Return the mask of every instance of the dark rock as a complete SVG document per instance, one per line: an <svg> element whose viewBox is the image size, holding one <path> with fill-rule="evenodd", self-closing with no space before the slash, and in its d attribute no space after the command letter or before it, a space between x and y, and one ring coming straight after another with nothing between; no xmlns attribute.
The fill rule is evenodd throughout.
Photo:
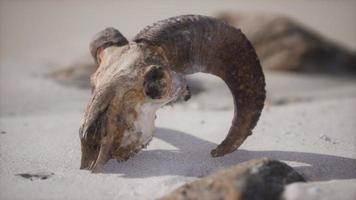
<svg viewBox="0 0 356 200"><path fill-rule="evenodd" d="M299 97L288 96L284 97L281 97L270 102L268 103L271 103L273 105L279 105L277 106L283 105L287 105L293 103L309 102L313 100L313 99L309 97L310 98L306 97Z"/></svg>
<svg viewBox="0 0 356 200"><path fill-rule="evenodd" d="M16 176L18 176L28 179L32 181L37 179L40 180L44 180L49 178L54 175L54 173L40 172L38 173L24 173L16 174Z"/></svg>
<svg viewBox="0 0 356 200"><path fill-rule="evenodd" d="M342 73L351 72L356 73L356 54L344 48L332 41L323 37L322 35L309 28L308 28L292 19L285 16L273 14L253 13L222 13L217 17L224 20L233 26L240 28L246 35L252 43L257 52L259 58L263 67L267 69L296 71L309 72Z"/></svg>
<svg viewBox="0 0 356 200"><path fill-rule="evenodd" d="M90 76L95 72L96 68L94 63L93 63L91 58L86 58L86 57L81 60L75 61L72 65L68 66L61 67L61 68L53 71L48 74L48 77L52 78L59 83L66 86L70 86L79 88L84 89L90 88Z"/></svg>
<svg viewBox="0 0 356 200"><path fill-rule="evenodd" d="M304 178L292 168L286 164L278 161L263 158L261 159L251 160L237 165L230 168L219 171L209 176L182 186L171 193L161 198L163 200L172 200L195 199L197 200L202 199L207 200L228 199L243 200L241 199L256 200L272 200L279 199L284 189L285 185L296 182L305 182Z"/></svg>

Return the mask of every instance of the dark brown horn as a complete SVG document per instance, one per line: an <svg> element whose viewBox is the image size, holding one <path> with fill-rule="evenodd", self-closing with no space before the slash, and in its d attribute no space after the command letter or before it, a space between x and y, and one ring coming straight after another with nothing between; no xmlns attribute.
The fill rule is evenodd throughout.
<svg viewBox="0 0 356 200"><path fill-rule="evenodd" d="M97 64L100 64L100 60L98 56L99 55L101 51L110 46L122 46L128 44L128 40L116 29L111 27L109 27L105 29L96 34L90 44L90 52Z"/></svg>
<svg viewBox="0 0 356 200"><path fill-rule="evenodd" d="M191 15L185 15L160 21L153 25L147 27L143 30L135 37L134 41L143 45L156 52L161 52L162 56L166 59L173 70L185 74L189 74L197 72L203 72L212 74L218 76L223 79L231 91L234 98L234 116L231 127L227 136L224 140L216 149L212 150L211 155L215 157L224 155L237 149L252 132L259 118L264 105L265 95L265 84L264 75L255 51L251 44L246 37L241 31L230 26L223 22L213 18L203 16Z"/></svg>

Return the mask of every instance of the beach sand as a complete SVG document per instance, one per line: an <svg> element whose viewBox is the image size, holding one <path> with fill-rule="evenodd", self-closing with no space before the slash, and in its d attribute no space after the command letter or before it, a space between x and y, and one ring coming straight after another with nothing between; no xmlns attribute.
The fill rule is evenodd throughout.
<svg viewBox="0 0 356 200"><path fill-rule="evenodd" d="M191 13L213 15L222 10L257 10L279 12L288 14L324 33L328 37L352 49L356 49L356 25L351 21L356 18L355 1L339 3L331 1L302 1L298 4L273 1L256 6L256 2L247 2L234 3L230 1L186 3L165 3L161 0L150 3L128 2L80 3L0 1L0 199L155 199L185 183L207 175L216 170L258 157L268 157L285 161L311 181L321 181L350 179L356 180L356 79L351 76L317 75L280 72L266 72L268 98L260 120L252 134L237 151L221 158L212 158L209 153L227 134L233 115L232 96L222 81L213 76L198 74L192 78L201 92L192 97L189 101L160 109L157 115L155 137L147 148L126 162L118 163L112 160L107 163L100 174L93 174L85 170L79 170L80 156L80 143L78 131L85 107L90 97L90 89L67 86L59 84L47 75L82 58L87 58L89 41L96 32L108 26L118 27L129 39L144 26L157 20L172 16ZM20 174L38 174L43 176L30 178ZM337 17L327 14L337 12Z"/></svg>

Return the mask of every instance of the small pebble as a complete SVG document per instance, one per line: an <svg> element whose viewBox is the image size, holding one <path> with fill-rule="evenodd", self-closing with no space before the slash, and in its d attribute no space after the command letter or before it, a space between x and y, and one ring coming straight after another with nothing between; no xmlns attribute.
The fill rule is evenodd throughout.
<svg viewBox="0 0 356 200"><path fill-rule="evenodd" d="M330 142L331 142L331 138L323 134L319 136L319 138L325 141Z"/></svg>

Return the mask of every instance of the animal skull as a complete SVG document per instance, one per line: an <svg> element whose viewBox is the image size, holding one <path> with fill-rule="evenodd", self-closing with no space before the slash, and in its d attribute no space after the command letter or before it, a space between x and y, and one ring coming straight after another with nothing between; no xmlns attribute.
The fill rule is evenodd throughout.
<svg viewBox="0 0 356 200"><path fill-rule="evenodd" d="M263 73L254 49L241 31L213 18L195 15L186 15L160 21L144 29L136 36L132 42L128 42L120 32L113 28L107 28L96 35L90 46L91 53L99 67L91 77L92 89L92 97L87 107L80 131L81 147L82 151L81 168L96 170L109 159L114 158L120 161L126 160L146 146L152 138L154 130L155 113L158 108L165 104L181 98L187 99L190 94L184 76L197 72L204 72L218 76L224 80L233 94L235 107L235 114L227 138L215 149L210 154L215 157L224 155L237 149L250 134L258 120L264 104L265 96L265 83Z"/></svg>

